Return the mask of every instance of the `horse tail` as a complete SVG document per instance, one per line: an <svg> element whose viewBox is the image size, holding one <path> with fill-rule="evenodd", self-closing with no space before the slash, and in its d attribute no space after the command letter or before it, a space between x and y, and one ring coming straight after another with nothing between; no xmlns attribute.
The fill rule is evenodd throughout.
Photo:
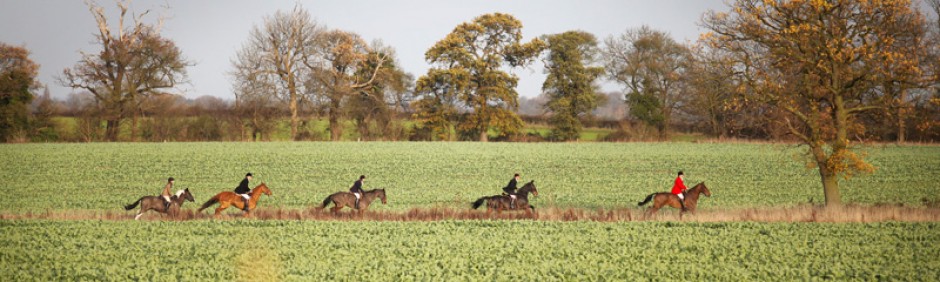
<svg viewBox="0 0 940 282"><path fill-rule="evenodd" d="M332 200L333 195L332 194L328 196L322 201L321 206L316 209L318 209L322 210L323 209L328 205L329 205Z"/></svg>
<svg viewBox="0 0 940 282"><path fill-rule="evenodd" d="M146 197L141 197L141 198L131 204L124 206L125 210L129 210L133 209L138 206L138 204Z"/></svg>
<svg viewBox="0 0 940 282"><path fill-rule="evenodd" d="M201 212L205 209L219 202L219 195L216 195L203 204L197 211L197 212Z"/></svg>
<svg viewBox="0 0 940 282"><path fill-rule="evenodd" d="M653 193L646 197L643 201L639 202L638 201L638 206L642 206L650 202L655 195L657 193Z"/></svg>
<svg viewBox="0 0 940 282"><path fill-rule="evenodd" d="M489 197L483 197L478 199L472 203L472 208L475 209L479 208Z"/></svg>

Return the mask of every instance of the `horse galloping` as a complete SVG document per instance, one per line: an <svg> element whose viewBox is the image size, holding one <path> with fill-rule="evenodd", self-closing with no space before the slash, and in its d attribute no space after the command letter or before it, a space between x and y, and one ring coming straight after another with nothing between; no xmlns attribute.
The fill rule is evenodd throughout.
<svg viewBox="0 0 940 282"><path fill-rule="evenodd" d="M651 194L644 199L643 201L638 203L638 206L643 206L653 200L653 205L647 210L647 216L654 213L664 206L669 206L680 210L680 215L686 211L681 211L682 204L681 204L678 196L668 192L660 192ZM694 212L697 206L697 202L701 193L710 198L711 194L704 182L702 182L683 192L685 199L684 203L688 212Z"/></svg>
<svg viewBox="0 0 940 282"><path fill-rule="evenodd" d="M316 208L318 211L323 209L331 203L333 203L335 207L331 208L331 212L336 213L344 207L348 207L351 209L355 209L356 196L350 192L337 192L326 197L322 202L321 206ZM387 204L387 201L385 189L374 189L372 190L364 191L359 202L360 209L357 210L360 213L369 207L370 203L375 200L376 197L380 198L383 204Z"/></svg>
<svg viewBox="0 0 940 282"><path fill-rule="evenodd" d="M515 201L515 208L511 209L510 206L511 197L507 195L498 195L483 197L478 199L472 203L472 208L476 209L486 203L487 209L487 215L490 215L494 209L499 215L504 210L525 210L528 216L532 216L535 208L529 204L528 195L531 192L534 196L538 196L538 191L533 180L526 184L516 192L517 198Z"/></svg>
<svg viewBox="0 0 940 282"><path fill-rule="evenodd" d="M175 217L178 216L179 210L184 202L187 201L194 202L194 198L190 191L187 189L180 190L170 197L170 204L168 208L161 196L143 196L133 203L125 206L125 210L130 210L136 208L138 204L142 207L134 218L137 221L146 211L152 210Z"/></svg>
<svg viewBox="0 0 940 282"><path fill-rule="evenodd" d="M233 206L239 209L244 209L244 201L242 196L230 191L227 191L218 193L200 207L197 212L201 212L205 209L219 202L219 207L215 209L214 215L218 217L222 211L231 206ZM262 194L272 196L272 193L265 183L261 183L249 192L249 201L248 205L249 211L245 211L245 216L250 216L250 211L256 208Z"/></svg>

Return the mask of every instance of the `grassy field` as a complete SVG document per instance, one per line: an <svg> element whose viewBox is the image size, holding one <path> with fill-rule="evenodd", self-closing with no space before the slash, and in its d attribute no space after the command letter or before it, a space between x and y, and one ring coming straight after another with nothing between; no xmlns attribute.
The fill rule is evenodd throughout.
<svg viewBox="0 0 940 282"><path fill-rule="evenodd" d="M804 151L792 145L673 143L409 143L298 142L292 143L162 143L0 144L0 170L8 176L0 204L0 255L0 281L101 280L343 280L364 281L668 280L719 281L790 280L940 280L940 236L936 209L923 208L922 198L936 203L938 191L932 178L940 167L940 146L881 146L866 148L877 173L842 182L843 201L853 206L894 206L826 216L807 204L823 200L817 173L794 160ZM231 190L248 170L270 186L275 196L262 198L258 221L228 215L226 220L206 220L209 215L186 213L197 220L166 221L154 214L137 223L122 207L141 196L159 193L167 176L176 177L178 188L189 187L197 199L183 208L190 211L216 193ZM539 220L501 220L467 212L470 201L497 193L515 171L526 181L535 180L541 195L531 201L542 211ZM660 221L634 221L643 212L634 205L649 193L667 190L679 169L685 170L689 184L705 181L714 195L700 202L701 213L679 221L674 210L664 212ZM389 204L378 204L363 218L303 214L332 192L345 190L359 174L369 175L366 188L387 188ZM435 210L458 215L435 217ZM891 222L902 218L920 222Z"/></svg>
<svg viewBox="0 0 940 282"><path fill-rule="evenodd" d="M248 220L163 222L105 221L0 221L0 281L108 280L199 281L231 280L248 281L302 280L317 281L341 280L358 281L529 281L537 280L622 281L655 280L714 281L821 280L889 280L928 281L940 278L940 235L937 223L822 224L816 223L694 223L654 222L628 223L492 221L379 222L269 221Z"/></svg>
<svg viewBox="0 0 940 282"><path fill-rule="evenodd" d="M823 196L817 172L794 160L804 150L790 145L661 143L563 143L559 144L469 143L351 143L296 142L292 143L126 143L68 144L0 144L0 168L8 177L0 212L13 213L59 210L116 210L144 195L159 194L167 177L175 177L177 188L189 187L199 204L218 192L231 190L249 170L256 175L255 183L266 182L276 196L261 199L263 207L304 208L318 204L325 196L348 188L360 174L368 175L366 188L386 188L390 199L388 205L375 206L376 210L400 211L418 207L442 207L463 208L479 197L498 193L515 172L521 173L524 181L535 180L541 194L533 203L538 207L611 208L635 207L635 203L650 193L670 189L676 171L685 170L689 185L704 181L713 193L712 197L703 199L700 208L789 206L822 201ZM938 189L933 178L940 166L940 146L882 146L867 149L871 162L878 168L876 173L841 182L844 201L848 203L922 205L922 199L937 200Z"/></svg>

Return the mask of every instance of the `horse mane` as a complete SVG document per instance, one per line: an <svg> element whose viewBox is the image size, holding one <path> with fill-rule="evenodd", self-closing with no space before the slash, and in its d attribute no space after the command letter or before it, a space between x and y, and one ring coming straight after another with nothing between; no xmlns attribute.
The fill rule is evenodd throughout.
<svg viewBox="0 0 940 282"><path fill-rule="evenodd" d="M175 194L175 196L180 197L186 192L185 189L182 189L178 190Z"/></svg>
<svg viewBox="0 0 940 282"><path fill-rule="evenodd" d="M702 189L700 188L704 186L704 182L701 182L695 185L691 188L688 189L684 192L682 193L691 194L692 192L693 191L697 191Z"/></svg>
<svg viewBox="0 0 940 282"><path fill-rule="evenodd" d="M376 192L380 190L384 192L385 189L383 188L375 188L377 189L365 190L364 189L363 193L367 193Z"/></svg>

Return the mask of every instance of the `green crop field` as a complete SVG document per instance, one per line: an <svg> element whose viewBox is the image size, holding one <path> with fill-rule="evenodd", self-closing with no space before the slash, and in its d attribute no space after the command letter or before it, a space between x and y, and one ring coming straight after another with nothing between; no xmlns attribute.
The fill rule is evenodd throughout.
<svg viewBox="0 0 940 282"><path fill-rule="evenodd" d="M496 194L515 171L526 181L535 180L541 194L531 202L540 208L635 209L636 202L649 193L668 190L677 170L685 170L688 184L705 181L714 195L699 202L702 210L799 206L824 200L817 173L797 160L804 149L793 145L662 143L536 143L292 143L121 143L99 144L0 144L0 169L6 176L0 213L11 218L25 214L110 214L93 220L0 219L0 281L109 280L302 280L401 281L634 280L737 281L796 280L940 280L940 226L936 222L804 223L637 221L624 222L495 220L394 221L242 220L207 220L165 221L153 214L144 221L100 219L132 219L121 207L144 195L158 194L168 176L177 178L177 188L189 187L197 199L183 208L191 210L218 192L231 190L248 170L270 186L275 196L262 198L261 208L304 210L318 204L327 194L346 189L359 174L369 175L365 188L387 188L389 203L372 206L375 212L404 212L413 208L466 210L470 202L482 196ZM884 146L865 148L877 172L842 182L843 201L855 205L899 204L923 209L922 199L937 202L938 189L933 179L940 167L940 146Z"/></svg>
<svg viewBox="0 0 940 282"><path fill-rule="evenodd" d="M375 222L261 221L257 220L160 222L104 221L0 221L0 281L120 280L191 281L237 280L384 281L521 281L555 280L604 281L681 280L685 281L864 280L930 281L940 279L940 224L928 223L830 224L812 223L704 223L642 222L621 223L500 221Z"/></svg>
<svg viewBox="0 0 940 282"><path fill-rule="evenodd" d="M198 204L219 192L233 189L247 171L256 174L254 184L265 181L276 196L262 198L262 207L303 208L315 205L332 192L346 190L360 174L368 175L366 188L387 188L389 204L374 209L399 211L417 207L447 207L462 208L481 196L497 194L515 172L521 173L524 181L535 180L541 194L534 202L537 207L610 208L634 207L635 203L650 193L670 189L677 170L685 170L689 186L704 181L715 195L702 201L701 208L788 206L824 200L818 174L797 160L805 149L791 145L660 143L550 143L530 144L508 143L354 143L296 142L292 143L182 143L0 144L0 169L7 177L3 190L5 196L0 211L7 213L37 212L52 210L116 210L144 195L155 195L161 191L167 177L175 177L177 188L190 187ZM841 182L844 202L866 204L889 203L920 205L923 198L936 200L938 193L935 176L940 166L940 146L892 146L866 148L877 172Z"/></svg>

